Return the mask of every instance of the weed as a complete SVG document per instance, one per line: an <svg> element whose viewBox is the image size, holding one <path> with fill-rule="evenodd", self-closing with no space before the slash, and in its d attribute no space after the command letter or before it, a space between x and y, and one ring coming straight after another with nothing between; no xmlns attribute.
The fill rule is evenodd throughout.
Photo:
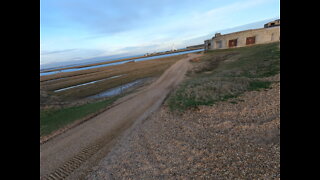
<svg viewBox="0 0 320 180"><path fill-rule="evenodd" d="M144 61L132 63L128 63L114 66L110 67L104 67L78 71L55 74L42 77L42 82L40 82L40 87L48 92L48 94L57 96L62 100L66 101L79 99L96 94L121 85L134 81L138 79L149 77L156 77L162 74L166 69L179 60L188 55L179 55L175 56L169 57L149 61ZM102 80L93 84L91 84L58 92L52 92L55 90L77 85L86 83L91 82L96 80ZM111 79L103 80L117 75L123 75L120 77ZM56 78L61 78L53 81L49 80Z"/></svg>
<svg viewBox="0 0 320 180"><path fill-rule="evenodd" d="M251 82L250 83L248 89L249 91L253 91L257 90L270 88L270 87L272 83L273 82L267 81L253 81Z"/></svg>
<svg viewBox="0 0 320 180"><path fill-rule="evenodd" d="M69 107L57 109L52 109L44 110L40 111L40 136L46 135L73 122L86 116L96 112L106 107L111 104L121 96L116 96L114 97L100 101L86 104L78 106Z"/></svg>
<svg viewBox="0 0 320 180"><path fill-rule="evenodd" d="M41 77L40 88L40 105L44 107L40 109L40 136L48 135L54 131L83 118L96 114L101 110L112 104L117 99L125 95L126 93L103 100L102 101L90 102L80 105L74 105L74 102L80 101L85 97L97 94L111 88L143 78L150 77L155 77L161 75L166 69L179 60L188 55L178 55L175 56L152 60L153 61L144 61L132 63L128 63L110 67L95 68L91 69L78 71L55 74ZM53 92L54 90L80 84L103 79L117 75L123 75L121 77L107 80L84 86L80 86L76 88L69 89L65 91Z"/></svg>
<svg viewBox="0 0 320 180"><path fill-rule="evenodd" d="M246 91L258 90L264 88L269 88L272 82L259 80L259 78L269 77L277 74L280 70L280 59L279 42L276 43L265 44L246 47L208 51L202 56L200 61L193 62L194 68L188 72L188 78L172 93L170 95L166 102L171 110L175 111L176 110L182 111L186 109L202 105L211 105L219 101L225 101L229 99L234 98Z"/></svg>

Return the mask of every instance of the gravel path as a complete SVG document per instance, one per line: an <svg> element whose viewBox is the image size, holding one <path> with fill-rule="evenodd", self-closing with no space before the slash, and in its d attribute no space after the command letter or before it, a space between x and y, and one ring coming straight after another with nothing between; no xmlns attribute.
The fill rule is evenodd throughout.
<svg viewBox="0 0 320 180"><path fill-rule="evenodd" d="M134 125L131 131L128 131L119 142L105 158L100 161L99 165L95 167L93 172L86 177L86 179L208 179L280 179L280 75L268 79L276 81L272 86L272 89L247 92L234 100L218 103L212 106L202 106L197 110L190 110L181 115L174 114L169 112L167 107L163 107L149 118ZM232 101L236 101L236 103L229 103Z"/></svg>

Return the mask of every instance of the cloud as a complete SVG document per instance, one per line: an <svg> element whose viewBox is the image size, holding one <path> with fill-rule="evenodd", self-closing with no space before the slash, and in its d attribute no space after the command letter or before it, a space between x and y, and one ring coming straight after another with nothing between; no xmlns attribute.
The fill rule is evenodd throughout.
<svg viewBox="0 0 320 180"><path fill-rule="evenodd" d="M45 51L44 51L40 53L40 64L46 64L54 62L60 62L67 61L78 60L86 58L96 57L101 55L104 51L99 49L67 49L63 50Z"/></svg>
<svg viewBox="0 0 320 180"><path fill-rule="evenodd" d="M201 6L201 4L195 4L194 0L176 0L178 1L166 0L157 1L151 0L134 0L136 1L128 0L96 0L92 1L84 0L63 0L47 1L41 0L41 10L41 24L48 25L51 27L64 28L72 27L83 28L95 34L99 33L106 34L114 34L137 28L142 28L146 26L155 25L159 23L163 23L164 19L178 15L188 13L188 9L191 7ZM213 2L216 0L205 0L208 2Z"/></svg>
<svg viewBox="0 0 320 180"><path fill-rule="evenodd" d="M42 49L47 51L41 51L42 62L49 61L63 61L72 60L73 57L84 58L125 53L144 53L171 49L173 43L177 49L197 43L201 43L201 37L204 41L207 36L218 30L231 28L237 26L250 22L256 21L257 9L262 9L269 12L265 5L271 4L269 2L278 0L245 0L240 2L230 1L224 2L217 0L205 0L197 2L194 0L179 0L175 1L169 0L154 1L146 0L119 0L115 1L107 0L61 0L49 1L41 0L41 25L42 29L41 44ZM261 13L260 19L267 19L268 13Z"/></svg>
<svg viewBox="0 0 320 180"><path fill-rule="evenodd" d="M154 44L153 45L149 45L145 46L147 45L139 46L131 46L122 48L119 50L126 51L135 51L143 49L146 50L144 49L149 49L158 47L158 45Z"/></svg>
<svg viewBox="0 0 320 180"><path fill-rule="evenodd" d="M43 2L43 21L50 21L52 25L68 27L71 26L76 26L84 28L95 33L116 33L128 30L138 26L142 26L151 21L150 16L155 18L163 15L167 12L165 6L170 4L168 0L158 1L143 1L119 0L115 1L99 0L92 1L76 0L61 1L57 0L56 2ZM50 14L45 13L48 8ZM54 7L55 11L50 8L49 6Z"/></svg>
<svg viewBox="0 0 320 180"><path fill-rule="evenodd" d="M215 29L219 29L228 28L228 25L234 23L233 18L235 16L237 16L237 12L241 12L250 8L252 8L263 3L268 2L265 0L246 0L248 1L237 2L223 6L211 9L207 9L206 11L199 11L187 12L181 16L169 19L161 24L155 24L154 26L144 27L131 32L139 35L138 31L143 32L143 34L140 34L140 39L144 39L146 41L150 40L159 41L157 40L166 41L172 39L176 40L190 38L190 36L199 36L199 34L205 34L210 32ZM231 27L237 26L236 24Z"/></svg>
<svg viewBox="0 0 320 180"><path fill-rule="evenodd" d="M62 50L48 51L43 51L42 50L41 55L47 55L52 54L63 53L73 51L77 49L64 49L66 50Z"/></svg>

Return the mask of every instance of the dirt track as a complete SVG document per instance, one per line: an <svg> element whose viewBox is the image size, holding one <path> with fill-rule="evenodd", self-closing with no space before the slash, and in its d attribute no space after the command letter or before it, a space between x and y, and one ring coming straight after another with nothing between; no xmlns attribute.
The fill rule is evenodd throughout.
<svg viewBox="0 0 320 180"><path fill-rule="evenodd" d="M189 61L191 59L201 55L189 54L188 57L179 61L166 70L162 76L148 87L132 97L86 122L62 134L40 146L40 175L41 179L82 179L89 171L91 166L95 165L103 157L109 152L116 138L119 136L135 122L140 121L144 119L157 109L158 109L170 91L183 79L184 75L190 66Z"/></svg>

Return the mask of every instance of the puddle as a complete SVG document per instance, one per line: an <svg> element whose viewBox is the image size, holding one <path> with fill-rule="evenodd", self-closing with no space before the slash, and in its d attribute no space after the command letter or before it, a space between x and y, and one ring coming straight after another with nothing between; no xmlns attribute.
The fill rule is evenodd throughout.
<svg viewBox="0 0 320 180"><path fill-rule="evenodd" d="M126 74L122 74L122 75L113 76L108 78L103 79L89 82L77 85L64 88L53 91L55 92L59 92L70 89L86 85L91 84L102 81L106 80L111 79L117 78L122 76Z"/></svg>
<svg viewBox="0 0 320 180"><path fill-rule="evenodd" d="M94 99L108 97L120 94L129 88L137 85L147 80L147 78L142 78L144 79L139 79L134 81L115 88L109 89L108 90L92 96L86 97L90 99Z"/></svg>

